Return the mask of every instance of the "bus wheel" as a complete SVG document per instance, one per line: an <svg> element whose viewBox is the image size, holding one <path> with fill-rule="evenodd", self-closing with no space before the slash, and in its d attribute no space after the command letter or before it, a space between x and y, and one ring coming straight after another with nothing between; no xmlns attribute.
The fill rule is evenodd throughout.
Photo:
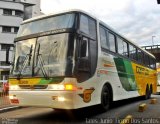
<svg viewBox="0 0 160 124"><path fill-rule="evenodd" d="M144 97L145 100L146 98L146 100L150 98L151 96L151 92L148 86L148 84L146 88L146 93Z"/></svg>
<svg viewBox="0 0 160 124"><path fill-rule="evenodd" d="M151 84L150 89L150 96L153 92L153 89Z"/></svg>
<svg viewBox="0 0 160 124"><path fill-rule="evenodd" d="M103 111L107 111L109 109L111 102L111 93L109 87L105 85L102 90L101 97L101 102L100 106Z"/></svg>

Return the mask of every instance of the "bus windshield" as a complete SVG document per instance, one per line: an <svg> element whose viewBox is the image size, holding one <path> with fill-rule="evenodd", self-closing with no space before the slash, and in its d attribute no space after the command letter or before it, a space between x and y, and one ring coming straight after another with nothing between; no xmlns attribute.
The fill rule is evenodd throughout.
<svg viewBox="0 0 160 124"><path fill-rule="evenodd" d="M67 55L68 37L69 33L63 33L61 34L45 36L37 38L30 39L17 42L16 42L14 66L11 74L17 76L15 75L26 76L33 76L31 75L38 76L44 76L42 77L49 76L47 77L56 76L63 76L65 75L67 59Z"/></svg>
<svg viewBox="0 0 160 124"><path fill-rule="evenodd" d="M72 28L74 24L75 14L73 13L69 13L67 14L66 14L55 16L50 17L39 20L34 21L27 23L22 24L20 27L19 31L17 35L17 37L20 37L33 34L47 31L52 30L67 28Z"/></svg>

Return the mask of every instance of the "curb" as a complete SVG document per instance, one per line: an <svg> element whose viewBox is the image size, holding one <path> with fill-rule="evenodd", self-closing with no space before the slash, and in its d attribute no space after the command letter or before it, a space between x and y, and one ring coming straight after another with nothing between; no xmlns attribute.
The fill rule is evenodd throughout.
<svg viewBox="0 0 160 124"><path fill-rule="evenodd" d="M12 107L8 107L0 109L0 113L2 113L14 110L21 108L20 106L10 106Z"/></svg>

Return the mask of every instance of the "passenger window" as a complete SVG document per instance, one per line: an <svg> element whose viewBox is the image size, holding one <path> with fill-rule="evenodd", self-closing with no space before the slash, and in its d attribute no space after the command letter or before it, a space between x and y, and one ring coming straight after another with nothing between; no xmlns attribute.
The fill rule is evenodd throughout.
<svg viewBox="0 0 160 124"><path fill-rule="evenodd" d="M80 39L79 45L79 49L78 64L78 70L81 71L86 72L90 72L90 67L88 53L89 53L88 50L88 42L89 44L88 40L89 42L88 38L84 37L83 37L81 41Z"/></svg>
<svg viewBox="0 0 160 124"><path fill-rule="evenodd" d="M123 45L123 55L127 57L129 56L128 53L128 45L124 40Z"/></svg>
<svg viewBox="0 0 160 124"><path fill-rule="evenodd" d="M111 33L107 34L109 35L109 39L110 51L115 52L116 52L115 45L115 36Z"/></svg>
<svg viewBox="0 0 160 124"><path fill-rule="evenodd" d="M81 47L80 54L80 58L84 57L88 57L88 39L84 37L83 36L83 40L79 43L81 43L80 46Z"/></svg>
<svg viewBox="0 0 160 124"><path fill-rule="evenodd" d="M149 56L145 54L144 58L145 62L144 60L146 66L149 66Z"/></svg>
<svg viewBox="0 0 160 124"><path fill-rule="evenodd" d="M127 43L120 38L118 36L117 40L118 48L118 53L124 56L128 57L128 50Z"/></svg>
<svg viewBox="0 0 160 124"><path fill-rule="evenodd" d="M150 58L150 67L153 69L157 68L156 67L156 61L152 58Z"/></svg>
<svg viewBox="0 0 160 124"><path fill-rule="evenodd" d="M80 18L80 31L81 31L86 34L90 36L91 38L96 39L96 21L89 17L84 15L81 15Z"/></svg>
<svg viewBox="0 0 160 124"><path fill-rule="evenodd" d="M101 47L104 48L109 49L109 46L107 41L106 32L104 28L100 27L100 35Z"/></svg>
<svg viewBox="0 0 160 124"><path fill-rule="evenodd" d="M138 62L142 64L143 63L144 55L142 51L140 50L136 51L139 53L137 53L138 57Z"/></svg>
<svg viewBox="0 0 160 124"><path fill-rule="evenodd" d="M129 57L134 60L137 60L137 54L136 49L133 45L129 45Z"/></svg>

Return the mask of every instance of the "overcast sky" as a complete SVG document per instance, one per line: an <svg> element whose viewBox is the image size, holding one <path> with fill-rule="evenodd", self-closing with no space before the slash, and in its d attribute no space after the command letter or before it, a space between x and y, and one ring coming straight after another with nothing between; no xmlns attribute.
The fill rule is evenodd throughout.
<svg viewBox="0 0 160 124"><path fill-rule="evenodd" d="M80 9L90 13L98 18L113 28L121 34L132 41L142 46L147 45L152 45L152 36L154 36L153 39L154 45L160 44L160 3L158 6L157 1L158 0L41 0L41 10L46 14L60 11L70 9Z"/></svg>

